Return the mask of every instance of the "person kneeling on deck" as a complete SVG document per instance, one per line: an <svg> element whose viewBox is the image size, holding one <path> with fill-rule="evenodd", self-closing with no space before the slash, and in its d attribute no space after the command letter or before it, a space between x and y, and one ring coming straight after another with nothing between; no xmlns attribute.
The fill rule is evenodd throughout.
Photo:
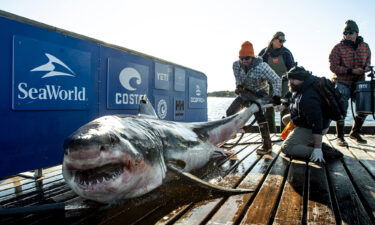
<svg viewBox="0 0 375 225"><path fill-rule="evenodd" d="M328 130L330 122L325 112L327 112L323 103L319 92L313 85L318 78L302 67L295 66L295 67L288 71L287 76L292 93L289 108L290 112L291 113L283 117L283 123L286 124L291 120L296 127L291 132L282 144L281 149L283 153L294 158L309 159L315 162L325 162L325 159L342 158L342 153L334 149L323 143L322 146L322 135L326 133Z"/></svg>
<svg viewBox="0 0 375 225"><path fill-rule="evenodd" d="M255 57L254 53L253 46L249 41L243 43L239 53L239 59L233 63L233 70L236 82L236 87L235 92L238 96L227 109L226 114L228 116L232 115L238 112L250 102L256 102L268 96L269 82L272 86L272 103L279 106L281 103L280 99L281 89L281 79L270 67L267 63L263 62L262 58L258 57ZM255 114L261 135L263 144L262 148L257 150L257 154L266 154L272 152L272 144L270 136L268 124L262 110L261 110Z"/></svg>

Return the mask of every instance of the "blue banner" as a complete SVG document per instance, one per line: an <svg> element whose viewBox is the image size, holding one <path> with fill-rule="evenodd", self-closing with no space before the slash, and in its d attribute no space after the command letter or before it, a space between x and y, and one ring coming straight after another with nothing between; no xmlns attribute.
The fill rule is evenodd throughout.
<svg viewBox="0 0 375 225"><path fill-rule="evenodd" d="M170 88L170 82L172 71L172 67L169 65L163 64L156 62L155 63L155 87L156 89L169 90Z"/></svg>
<svg viewBox="0 0 375 225"><path fill-rule="evenodd" d="M207 90L207 85L205 80L199 79L193 77L189 77L189 107L192 108L206 108Z"/></svg>
<svg viewBox="0 0 375 225"><path fill-rule="evenodd" d="M108 72L107 79L108 77L107 88L107 105L108 109L138 109L141 97L146 95L148 91L148 87L149 67L144 65L134 63L114 58L108 58Z"/></svg>
<svg viewBox="0 0 375 225"><path fill-rule="evenodd" d="M183 121L185 118L185 102L184 98L176 97L174 97L174 120L179 121Z"/></svg>
<svg viewBox="0 0 375 225"><path fill-rule="evenodd" d="M169 108L170 105L169 100L169 96L167 96L155 95L155 103L154 107L157 114L159 118L159 119L166 120L170 120L169 115L171 113L172 109Z"/></svg>
<svg viewBox="0 0 375 225"><path fill-rule="evenodd" d="M12 109L17 110L63 110L67 109L82 110L88 109L89 104L91 89L90 85L92 76L90 69L91 63L91 54L87 52L44 41L29 38L21 36L14 36L13 41L13 84Z"/></svg>
<svg viewBox="0 0 375 225"><path fill-rule="evenodd" d="M182 69L175 67L175 72L174 87L175 91L185 91L185 79L186 73L184 69Z"/></svg>

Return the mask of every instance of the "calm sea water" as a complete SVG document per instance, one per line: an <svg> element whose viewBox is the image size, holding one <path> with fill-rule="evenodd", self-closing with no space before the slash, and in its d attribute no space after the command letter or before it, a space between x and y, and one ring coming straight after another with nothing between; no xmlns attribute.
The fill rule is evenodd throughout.
<svg viewBox="0 0 375 225"><path fill-rule="evenodd" d="M214 120L221 119L225 114L226 110L235 98L217 97L208 97L208 120ZM349 105L349 109L347 116L345 120L345 125L349 126L352 125L352 114L350 104ZM372 115L368 115L365 122L365 125L375 125L375 121L373 119ZM275 121L276 119L276 124L279 125L280 123L280 118L279 113L276 112ZM332 122L331 125L335 125L335 122Z"/></svg>

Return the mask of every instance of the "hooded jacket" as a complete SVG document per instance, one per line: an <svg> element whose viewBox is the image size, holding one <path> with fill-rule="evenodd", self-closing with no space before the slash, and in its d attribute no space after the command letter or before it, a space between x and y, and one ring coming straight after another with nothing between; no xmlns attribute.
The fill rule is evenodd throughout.
<svg viewBox="0 0 375 225"><path fill-rule="evenodd" d="M327 119L327 115L325 115L326 110L319 93L313 86L313 84L318 78L312 75L299 86L299 91L293 93L290 106L289 107L292 121L297 127L301 127L311 129L313 134L322 134L322 131L328 127L331 121Z"/></svg>

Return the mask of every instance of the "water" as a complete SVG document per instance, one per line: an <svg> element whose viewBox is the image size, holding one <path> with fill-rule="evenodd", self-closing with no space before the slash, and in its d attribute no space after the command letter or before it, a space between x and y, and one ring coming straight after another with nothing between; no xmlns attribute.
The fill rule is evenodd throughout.
<svg viewBox="0 0 375 225"><path fill-rule="evenodd" d="M223 97L208 97L208 121L220 119L225 115L226 110L235 98ZM349 103L349 106L347 116L345 119L345 125L350 126L351 126L353 121L351 108ZM364 125L375 125L375 122L372 116L373 115L368 115L367 117ZM276 125L280 125L280 116L278 112L276 112L275 119ZM335 125L335 122L332 122L331 125Z"/></svg>

